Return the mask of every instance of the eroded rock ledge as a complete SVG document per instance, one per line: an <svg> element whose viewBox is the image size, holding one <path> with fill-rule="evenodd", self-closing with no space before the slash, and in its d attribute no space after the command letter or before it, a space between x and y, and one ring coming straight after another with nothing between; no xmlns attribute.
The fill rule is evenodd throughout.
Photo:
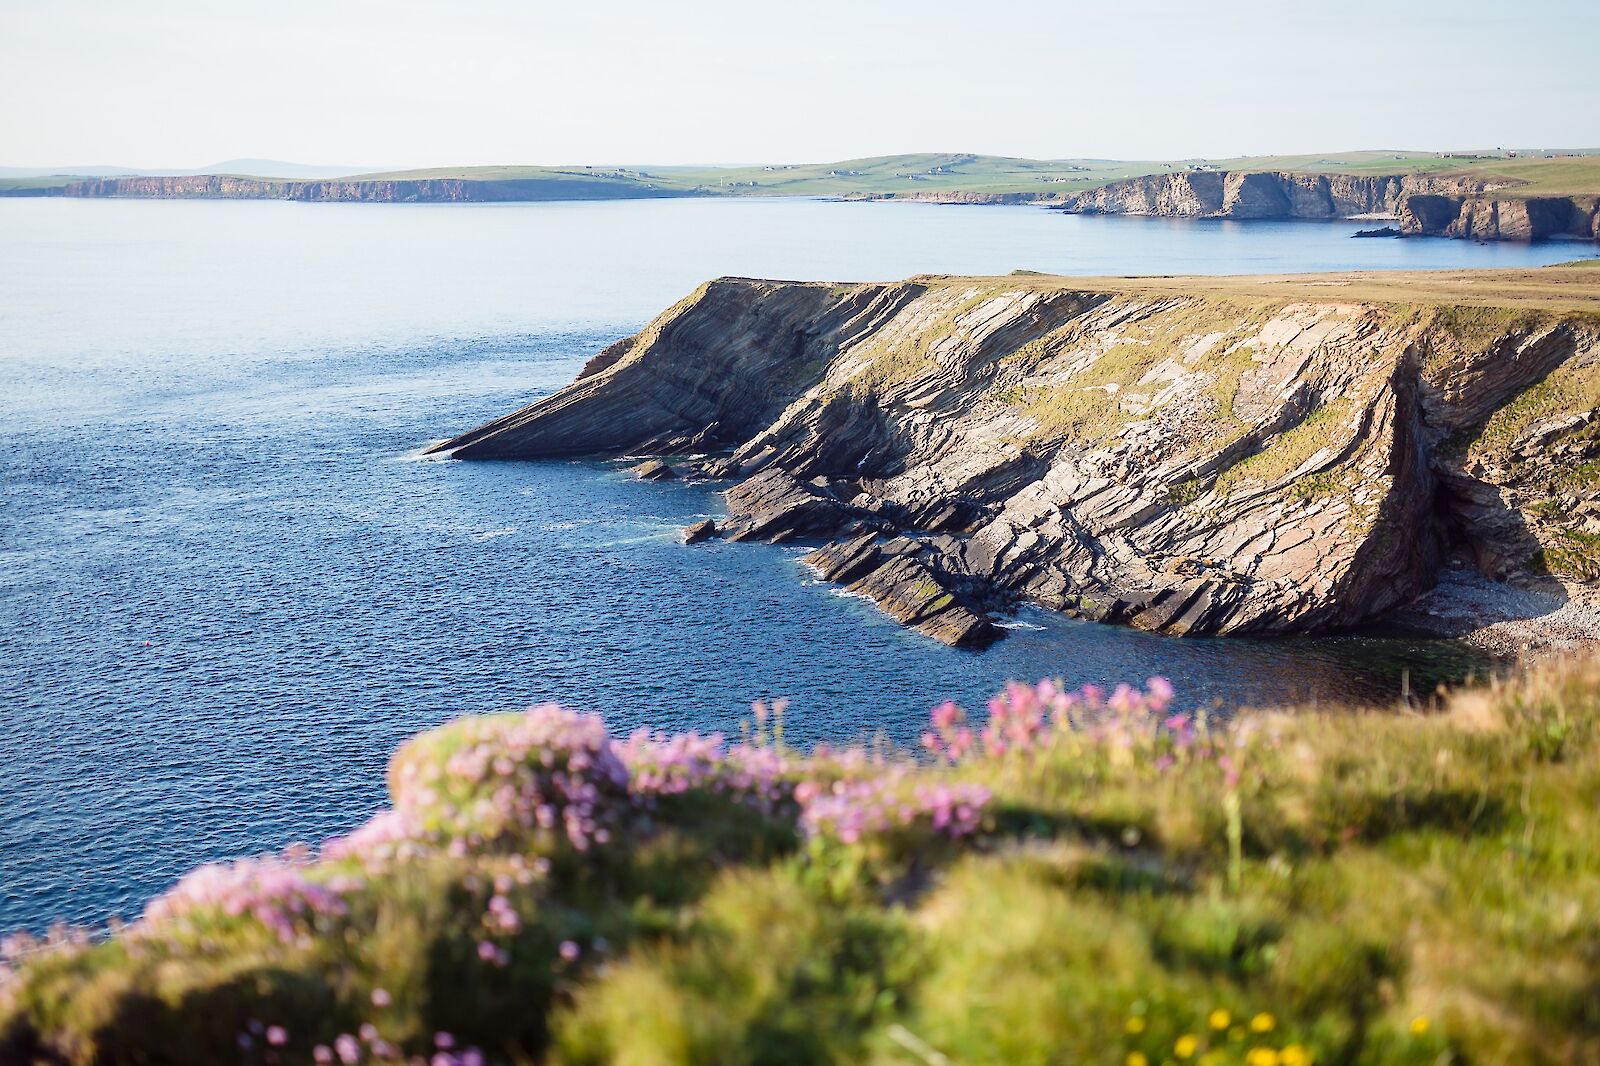
<svg viewBox="0 0 1600 1066"><path fill-rule="evenodd" d="M1600 315L1600 270L1576 268L1512 275L1477 273L1255 279L1077 280L1036 276L839 285L724 279L709 283L591 365L573 385L437 446L457 458L664 454L683 474L732 480L720 537L820 544L806 559L819 575L868 596L899 620L950 644L982 644L998 635L988 613L1024 599L1085 617L1174 634L1273 634L1323 631L1369 621L1425 592L1446 560L1465 557L1494 579L1552 583L1567 595L1588 595L1600 567Z"/></svg>

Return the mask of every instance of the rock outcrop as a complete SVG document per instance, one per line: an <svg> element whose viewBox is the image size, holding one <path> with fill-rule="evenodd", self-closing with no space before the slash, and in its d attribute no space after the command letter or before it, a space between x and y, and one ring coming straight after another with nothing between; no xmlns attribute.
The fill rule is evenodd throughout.
<svg viewBox="0 0 1600 1066"><path fill-rule="evenodd" d="M685 544L696 544L720 536L720 531L713 519L705 519L685 527L682 531L682 538Z"/></svg>
<svg viewBox="0 0 1600 1066"><path fill-rule="evenodd" d="M1202 218L1331 220L1361 215L1394 215L1403 236L1427 235L1488 240L1532 241L1566 236L1600 240L1600 198L1567 196L1518 198L1494 193L1508 187L1450 175L1404 174L1371 176L1282 172L1239 172L1199 170L1136 177L1114 182L1070 197L1056 209L1074 213Z"/></svg>
<svg viewBox="0 0 1600 1066"><path fill-rule="evenodd" d="M675 479L677 475L676 471L668 464L658 459L650 459L636 465L628 470L638 480L653 481L659 481Z"/></svg>
<svg viewBox="0 0 1600 1066"><path fill-rule="evenodd" d="M839 285L724 279L710 283L653 322L611 362L559 392L438 446L459 459L637 452L713 457L675 460L691 474L732 479L724 537L822 544L806 559L819 574L870 597L896 618L949 643L978 644L996 635L987 613L1023 599L1082 616L1172 634L1270 634L1332 630L1370 620L1426 591L1446 557L1468 554L1498 578L1555 573L1577 583L1595 580L1600 538L1600 327L1596 314L1552 305L1480 306L1419 299L1398 283L1391 298L1347 297L1336 282L1304 281L1294 295L1248 284L1095 282L1032 276ZM1564 278L1583 278L1600 296L1600 271L1574 270ZM1572 470L1542 457L1571 455Z"/></svg>

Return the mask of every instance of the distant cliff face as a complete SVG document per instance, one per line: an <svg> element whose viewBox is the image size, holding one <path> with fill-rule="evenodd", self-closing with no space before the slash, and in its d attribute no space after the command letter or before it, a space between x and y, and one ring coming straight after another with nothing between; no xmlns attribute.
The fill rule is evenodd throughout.
<svg viewBox="0 0 1600 1066"><path fill-rule="evenodd" d="M1062 209L1078 213L1128 214L1202 218L1332 219L1370 213L1394 213L1404 198L1424 192L1455 195L1477 195L1483 191L1483 183L1416 175L1359 176L1265 172L1186 171L1121 180L1068 198Z"/></svg>
<svg viewBox="0 0 1600 1066"><path fill-rule="evenodd" d="M620 183L599 179L536 179L492 181L457 179L284 181L213 175L133 177L84 180L65 186L60 195L89 198L273 199L318 202L493 202L646 198L682 195L672 191L652 190L636 183Z"/></svg>
<svg viewBox="0 0 1600 1066"><path fill-rule="evenodd" d="M1059 209L1074 213L1202 218L1327 220L1365 214L1391 214L1399 218L1401 233L1493 240L1540 240L1563 235L1600 240L1600 200L1589 196L1523 199L1495 198L1494 187L1473 179L1425 175L1362 176L1261 172L1188 171L1126 179L1068 198Z"/></svg>
<svg viewBox="0 0 1600 1066"><path fill-rule="evenodd" d="M1400 202L1397 212L1403 233L1487 240L1533 241L1559 237L1574 237L1600 240L1600 197L1554 197L1501 200L1431 194L1407 196Z"/></svg>
<svg viewBox="0 0 1600 1066"><path fill-rule="evenodd" d="M1333 629L1373 618L1427 589L1447 552L1468 552L1497 577L1553 570L1581 583L1600 576L1600 476L1568 477L1564 471L1600 462L1600 321L1584 314L1197 294L1080 290L1059 280L949 279L843 286L724 279L710 284L652 323L625 352L564 390L439 446L461 458L652 452L678 455L732 450L729 457L688 463L689 472L734 479L725 536L824 543L809 559L820 574L871 596L899 619L953 644L993 638L986 611L1016 599L1168 633L1284 633Z"/></svg>

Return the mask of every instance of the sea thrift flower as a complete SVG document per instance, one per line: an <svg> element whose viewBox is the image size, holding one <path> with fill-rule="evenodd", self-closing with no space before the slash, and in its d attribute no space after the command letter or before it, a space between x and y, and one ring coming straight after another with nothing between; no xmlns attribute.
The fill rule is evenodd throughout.
<svg viewBox="0 0 1600 1066"><path fill-rule="evenodd" d="M630 806L628 769L618 756L598 716L568 711L555 705L542 705L520 714L465 719L401 750L390 773L397 812L428 834L443 836L462 851L532 834L581 852L611 839L610 825Z"/></svg>
<svg viewBox="0 0 1600 1066"><path fill-rule="evenodd" d="M966 725L966 713L953 702L941 703L930 712L930 729L922 734L921 746L936 758L956 764L972 755L1029 757L1057 744L1065 734L1080 735L1128 753L1165 744L1184 747L1194 741L1194 721L1190 715L1166 715L1173 696L1172 686L1164 678L1151 678L1143 691L1124 684L1116 686L1109 697L1099 686L1087 685L1076 693L1065 690L1057 681L1046 679L1033 686L1011 681L987 705L988 719L976 734Z"/></svg>
<svg viewBox="0 0 1600 1066"><path fill-rule="evenodd" d="M795 796L801 805L801 826L808 836L832 838L848 845L873 834L919 826L953 839L976 833L990 796L986 788L971 784L906 785L904 770L894 770L866 779L836 781L825 787L809 781L796 788Z"/></svg>
<svg viewBox="0 0 1600 1066"><path fill-rule="evenodd" d="M286 944L312 932L319 919L344 915L347 907L334 887L307 880L301 865L270 856L227 864L205 864L185 876L176 886L147 905L142 924L144 932L186 921L202 913L219 914L229 917L247 917L259 922Z"/></svg>
<svg viewBox="0 0 1600 1066"><path fill-rule="evenodd" d="M580 950L576 942L569 940L564 940L559 947L559 956L564 962L571 963L575 961L579 956Z"/></svg>
<svg viewBox="0 0 1600 1066"><path fill-rule="evenodd" d="M514 934L521 929L521 918L504 896L497 894L490 899L484 919L486 925L499 932Z"/></svg>
<svg viewBox="0 0 1600 1066"><path fill-rule="evenodd" d="M763 810L772 811L788 801L791 795L785 777L788 768L782 754L774 748L742 742L728 747L722 734L701 735L695 732L671 734L639 729L617 748L630 773L630 786L637 802L649 807L660 797L680 794L693 790L706 790L726 795Z"/></svg>
<svg viewBox="0 0 1600 1066"><path fill-rule="evenodd" d="M340 1034L335 1041L334 1047L341 1063L348 1065L358 1063L362 1054L360 1044L356 1038L350 1034Z"/></svg>
<svg viewBox="0 0 1600 1066"><path fill-rule="evenodd" d="M370 869L377 869L385 861L409 859L425 853L428 848L419 825L396 810L383 810L372 816L367 822L344 836L332 838L323 843L320 854L327 859L359 859Z"/></svg>

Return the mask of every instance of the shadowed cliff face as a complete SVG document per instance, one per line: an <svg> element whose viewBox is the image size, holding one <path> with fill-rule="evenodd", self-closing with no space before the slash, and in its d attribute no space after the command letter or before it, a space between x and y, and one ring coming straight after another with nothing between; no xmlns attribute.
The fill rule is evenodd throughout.
<svg viewBox="0 0 1600 1066"><path fill-rule="evenodd" d="M1490 240L1531 241L1566 236L1600 240L1600 197L1495 198L1494 187L1474 179L1424 175L1363 176L1260 172L1195 171L1139 177L1116 182L1071 197L1058 208L1073 213L1203 218L1328 220L1366 214L1395 215L1403 235L1425 235Z"/></svg>
<svg viewBox="0 0 1600 1066"><path fill-rule="evenodd" d="M1440 195L1413 195L1402 200L1397 211L1402 233L1486 240L1534 241L1558 237L1573 237L1600 240L1600 197L1552 197L1502 200Z"/></svg>
<svg viewBox="0 0 1600 1066"><path fill-rule="evenodd" d="M1058 283L947 279L841 286L723 279L703 287L563 391L438 446L459 458L642 452L725 455L680 463L686 472L736 480L722 534L737 539L824 541L808 559L820 574L870 596L898 618L950 643L979 643L996 635L986 612L1021 598L1087 617L1176 634L1264 634L1328 630L1369 620L1427 590L1447 552L1470 553L1501 577L1549 569L1545 545L1566 544L1546 513L1560 478L1530 473L1526 438L1545 432L1570 444L1574 460L1600 453L1600 427L1566 409L1599 404L1600 329L1592 318L1555 312L1300 301L1251 295L1080 291ZM1594 502L1596 530L1560 527L1600 543L1600 503Z"/></svg>

